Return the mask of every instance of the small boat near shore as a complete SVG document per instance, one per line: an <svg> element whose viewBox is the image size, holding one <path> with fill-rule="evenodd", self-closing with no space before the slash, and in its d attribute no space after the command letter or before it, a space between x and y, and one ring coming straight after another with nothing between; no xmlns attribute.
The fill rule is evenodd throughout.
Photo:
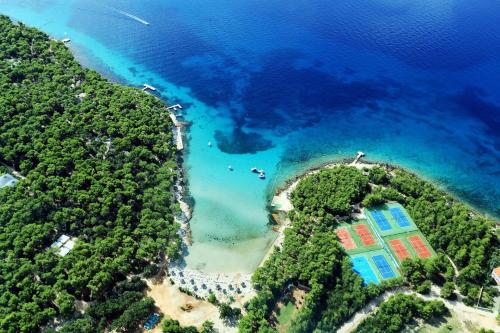
<svg viewBox="0 0 500 333"><path fill-rule="evenodd" d="M252 167L254 168L251 168L251 172L254 173L258 173L258 169L256 167Z"/></svg>
<svg viewBox="0 0 500 333"><path fill-rule="evenodd" d="M230 164L228 167L229 172L230 171L234 171L234 169Z"/></svg>
<svg viewBox="0 0 500 333"><path fill-rule="evenodd" d="M259 177L258 175L259 179L265 179L266 178L265 173L259 173Z"/></svg>

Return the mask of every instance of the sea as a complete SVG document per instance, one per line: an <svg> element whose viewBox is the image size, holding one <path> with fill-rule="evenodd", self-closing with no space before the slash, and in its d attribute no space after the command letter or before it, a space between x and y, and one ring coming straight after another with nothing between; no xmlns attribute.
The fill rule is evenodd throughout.
<svg viewBox="0 0 500 333"><path fill-rule="evenodd" d="M357 151L363 151L369 160L396 164L420 175L496 220L500 217L500 0L490 0L139 0L0 0L0 12L59 39L70 38L68 45L82 64L101 73L111 80L140 88L145 82L156 87L158 96L172 104L181 103L183 119L192 123L186 134L185 166L193 212L191 223L193 243L187 250L185 261L188 267L207 272L252 272L259 263L276 236L270 225L269 206L271 194L290 178L322 163L354 157ZM266 180L249 170L254 167L265 171Z"/></svg>

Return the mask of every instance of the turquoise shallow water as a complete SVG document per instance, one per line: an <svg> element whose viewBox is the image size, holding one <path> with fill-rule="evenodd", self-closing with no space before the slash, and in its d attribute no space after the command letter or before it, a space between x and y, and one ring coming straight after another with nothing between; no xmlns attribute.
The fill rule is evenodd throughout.
<svg viewBox="0 0 500 333"><path fill-rule="evenodd" d="M157 87L162 98L180 101L185 107L185 118L193 123L189 131L186 161L190 193L196 205L191 223L194 243L186 259L188 266L210 271L252 271L275 235L269 231L267 206L270 192L288 178L326 161L354 156L357 150L365 151L370 159L393 163L411 169L474 205L479 210L498 217L500 213L500 138L500 24L500 2L459 0L418 2L368 1L244 1L116 0L112 1L0 0L0 12L43 30L56 38L71 37L70 46L85 65L101 72L113 80L135 86L148 82ZM262 181L249 171L253 166L267 170L267 179ZM149 27L116 11L126 11L150 22Z"/></svg>

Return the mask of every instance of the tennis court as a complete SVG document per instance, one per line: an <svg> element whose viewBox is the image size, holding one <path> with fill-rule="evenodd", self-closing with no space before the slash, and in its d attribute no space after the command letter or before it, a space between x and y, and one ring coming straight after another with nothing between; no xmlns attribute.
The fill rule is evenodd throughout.
<svg viewBox="0 0 500 333"><path fill-rule="evenodd" d="M420 258L428 258L432 256L432 254L427 247L421 238L417 235L409 237L408 236L408 240L415 251Z"/></svg>
<svg viewBox="0 0 500 333"><path fill-rule="evenodd" d="M346 228L337 228L336 233L345 250L349 250L357 248L356 244L355 243L350 234Z"/></svg>
<svg viewBox="0 0 500 333"><path fill-rule="evenodd" d="M389 241L389 243L393 251L396 255L400 262L407 258L411 256L408 250L401 240L399 239L394 239Z"/></svg>
<svg viewBox="0 0 500 333"><path fill-rule="evenodd" d="M396 222L400 227L408 227L412 225L406 216L401 210L399 207L392 207L394 208L389 208L389 210L391 214Z"/></svg>
<svg viewBox="0 0 500 333"><path fill-rule="evenodd" d="M366 225L363 224L359 224L354 226L355 231L360 238L363 245L368 246L375 244L375 241L372 234Z"/></svg>
<svg viewBox="0 0 500 333"><path fill-rule="evenodd" d="M353 257L351 258L354 272L355 272L362 277L365 283L366 284L373 283L377 284L379 283L379 279L377 277L375 273L370 266L370 265L367 259L363 256L359 256L357 257Z"/></svg>
<svg viewBox="0 0 500 333"><path fill-rule="evenodd" d="M378 269L383 279L386 279L391 278L396 276L396 275L389 264L386 259L383 255L377 255L372 257L373 262L374 262Z"/></svg>
<svg viewBox="0 0 500 333"><path fill-rule="evenodd" d="M371 212L371 214L377 224L382 231L387 231L392 229L392 228L389 222L385 216L382 211L376 210L375 210Z"/></svg>

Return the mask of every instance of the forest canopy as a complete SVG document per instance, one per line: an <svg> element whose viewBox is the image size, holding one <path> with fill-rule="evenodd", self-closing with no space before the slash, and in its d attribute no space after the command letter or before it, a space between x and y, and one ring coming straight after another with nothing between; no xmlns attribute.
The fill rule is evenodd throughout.
<svg viewBox="0 0 500 333"><path fill-rule="evenodd" d="M108 327L121 331L134 328L152 308L152 300L143 297L144 286L118 287L128 281L127 277L139 274L166 255L171 257L178 255L180 242L173 217L171 189L177 173L176 152L172 137L172 124L160 100L139 90L110 83L97 73L81 67L63 43L49 39L47 35L2 16L0 20L0 163L3 169L19 173L25 177L14 187L0 190L0 332L35 332L57 317L68 323L62 332L99 332ZM63 258L50 246L62 233L76 239L76 246ZM83 315L74 307L77 300L93 306Z"/></svg>

